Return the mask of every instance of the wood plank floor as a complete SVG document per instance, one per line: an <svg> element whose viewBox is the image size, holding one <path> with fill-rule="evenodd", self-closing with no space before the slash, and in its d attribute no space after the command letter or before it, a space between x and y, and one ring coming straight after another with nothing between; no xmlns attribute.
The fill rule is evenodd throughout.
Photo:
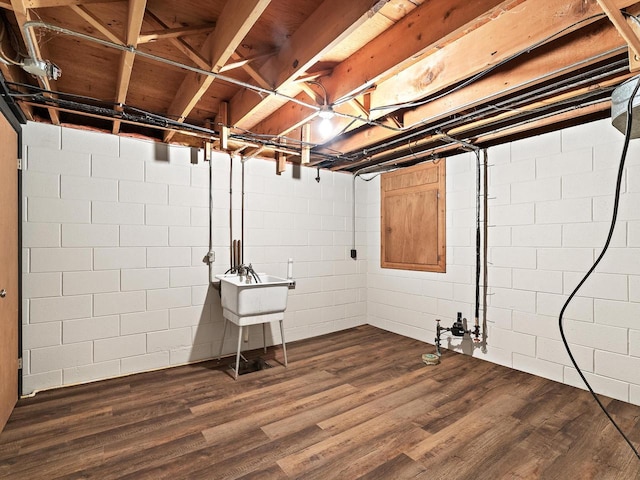
<svg viewBox="0 0 640 480"><path fill-rule="evenodd" d="M225 365L209 362L51 391L20 401L0 438L0 478L7 479L349 479L609 479L640 479L640 464L586 392L466 356L445 352L441 365L426 367L419 357L434 347L369 326L365 326L289 345L289 368L279 366L232 380ZM640 444L640 408L604 397L606 405L636 445ZM280 356L280 350L272 349L267 357Z"/></svg>

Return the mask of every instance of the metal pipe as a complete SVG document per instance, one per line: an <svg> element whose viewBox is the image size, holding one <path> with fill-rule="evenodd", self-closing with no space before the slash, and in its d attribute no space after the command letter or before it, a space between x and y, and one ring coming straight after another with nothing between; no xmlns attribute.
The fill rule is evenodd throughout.
<svg viewBox="0 0 640 480"><path fill-rule="evenodd" d="M232 185L233 179L233 156L229 154L230 165L229 176L229 229L230 251L230 264L232 268L236 268L235 259L235 247L233 237L233 189Z"/></svg>
<svg viewBox="0 0 640 480"><path fill-rule="evenodd" d="M213 198L213 173L211 153L211 144L207 143L205 147L205 156L209 156L204 160L208 160L209 164L209 220L209 250L208 254L209 276L209 281L214 282L213 271L213 262L214 258L213 243L213 207L214 203Z"/></svg>
<svg viewBox="0 0 640 480"><path fill-rule="evenodd" d="M534 90L525 92L497 105L501 108L506 108L505 105L517 105L540 97L543 93L563 91L574 88L583 84L589 80L597 80L617 73L621 73L628 70L628 65L622 60L613 65L620 65L613 71L611 65L601 67L594 70L600 74L594 77L594 71L590 71L583 74L564 81L540 87ZM405 143L413 138L422 136L434 131L441 130L489 112L495 110L496 105L489 105L456 118L452 118L448 115L442 114L443 120L435 125L429 126L389 140L378 145L364 149L360 154L364 157L374 155L378 152L384 151L389 147L399 143ZM405 130L410 130L426 122L422 120L402 128ZM616 53L619 49L614 49L606 55ZM472 104L467 104L464 109L471 108ZM474 102L474 104L481 103L484 99ZM604 54L593 58L606 57ZM487 101L491 100L487 96ZM533 83L539 80L535 79Z"/></svg>
<svg viewBox="0 0 640 480"><path fill-rule="evenodd" d="M483 258L483 310L482 333L482 348L484 353L486 351L487 325L487 306L488 284L488 201L488 155L486 147L483 151L484 166L483 173Z"/></svg>
<svg viewBox="0 0 640 480"><path fill-rule="evenodd" d="M175 61L139 50L135 47L122 45L44 22L42 21L29 21L24 23L23 28L25 42L31 57L35 60L41 60L37 54L31 33L31 29L36 28L41 28L82 39L94 43L121 51L130 52L138 56L200 74L212 77L215 79L236 85L260 93L285 99L315 111L319 111L320 107L287 95L279 93L277 90L267 89L223 75Z"/></svg>
<svg viewBox="0 0 640 480"><path fill-rule="evenodd" d="M352 246L351 257L355 259L357 254L356 243L356 187L355 182L356 184L356 179L359 173L355 172L352 178Z"/></svg>
<svg viewBox="0 0 640 480"><path fill-rule="evenodd" d="M243 160L241 163L241 243L240 260L240 264L244 264L244 233L245 229L244 227L245 205L245 163Z"/></svg>
<svg viewBox="0 0 640 480"><path fill-rule="evenodd" d="M476 261L475 284L475 318L474 331L475 339L479 340L480 331L479 314L480 292L481 247L480 221L481 189L481 167L480 150L475 150L476 162Z"/></svg>

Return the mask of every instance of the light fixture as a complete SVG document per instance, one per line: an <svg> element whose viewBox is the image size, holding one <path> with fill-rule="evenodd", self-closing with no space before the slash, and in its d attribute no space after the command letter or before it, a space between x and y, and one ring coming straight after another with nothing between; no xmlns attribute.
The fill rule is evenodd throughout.
<svg viewBox="0 0 640 480"><path fill-rule="evenodd" d="M325 139L329 137L333 131L333 126L330 120L334 117L334 112L330 105L326 104L322 105L318 114L321 120L319 126L319 132L323 139Z"/></svg>

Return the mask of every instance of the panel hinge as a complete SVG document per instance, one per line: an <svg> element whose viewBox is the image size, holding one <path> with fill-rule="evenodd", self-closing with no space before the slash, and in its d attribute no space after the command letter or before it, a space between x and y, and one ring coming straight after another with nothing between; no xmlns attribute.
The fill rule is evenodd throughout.
<svg viewBox="0 0 640 480"><path fill-rule="evenodd" d="M23 159L19 158L17 160L17 168L18 170L22 170L22 160Z"/></svg>
<svg viewBox="0 0 640 480"><path fill-rule="evenodd" d="M20 357L18 359L18 370L22 370L23 368L23 359L24 358Z"/></svg>

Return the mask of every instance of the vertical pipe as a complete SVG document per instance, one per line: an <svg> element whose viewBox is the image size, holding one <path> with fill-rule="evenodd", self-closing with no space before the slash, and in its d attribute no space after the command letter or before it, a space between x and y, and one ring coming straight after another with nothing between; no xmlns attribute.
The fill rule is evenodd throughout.
<svg viewBox="0 0 640 480"><path fill-rule="evenodd" d="M230 165L229 182L229 226L230 254L230 263L232 267L235 267L234 257L233 238L233 190L232 186L233 176L233 158L231 154L229 154Z"/></svg>
<svg viewBox="0 0 640 480"><path fill-rule="evenodd" d="M479 150L475 150L476 162L476 257L475 288L475 319L476 333L478 333L479 323L480 283L481 247L480 243L481 239L480 229L481 195L481 159Z"/></svg>
<svg viewBox="0 0 640 480"><path fill-rule="evenodd" d="M241 250L239 258L240 264L244 264L244 224L245 202L245 162L243 159L241 162Z"/></svg>
<svg viewBox="0 0 640 480"><path fill-rule="evenodd" d="M484 162L483 169L484 176L483 195L484 195L483 202L483 221L484 219L483 228L483 320L482 324L483 338L483 348L486 348L487 322L487 303L488 281L488 273L487 269L488 265L487 261L488 255L488 155L486 147L483 151Z"/></svg>
<svg viewBox="0 0 640 480"><path fill-rule="evenodd" d="M352 181L352 251L351 255L355 260L356 244L356 179L359 173L355 172L353 176Z"/></svg>
<svg viewBox="0 0 640 480"><path fill-rule="evenodd" d="M213 271L213 260L214 256L213 247L213 207L214 203L213 198L213 175L211 151L211 143L207 142L205 145L205 160L209 162L209 212L209 250L208 254L209 276L210 282L214 282Z"/></svg>

